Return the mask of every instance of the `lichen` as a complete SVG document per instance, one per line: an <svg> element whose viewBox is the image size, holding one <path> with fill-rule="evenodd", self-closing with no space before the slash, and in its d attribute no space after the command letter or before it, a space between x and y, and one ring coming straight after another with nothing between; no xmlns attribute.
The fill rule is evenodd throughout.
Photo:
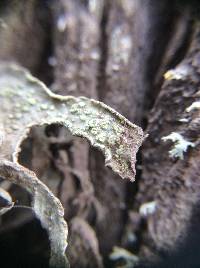
<svg viewBox="0 0 200 268"><path fill-rule="evenodd" d="M50 239L52 253L50 263L55 267L68 267L68 263L65 257L65 250L67 243L67 226L64 220L64 211L60 202L44 184L38 179L34 173L18 164L18 155L22 141L25 139L32 126L39 125L56 123L61 124L69 129L72 135L74 135L86 138L91 144L102 151L105 156L105 164L109 166L123 178L128 178L134 181L135 171L136 153L144 138L142 129L128 121L121 115L103 103L83 97L61 96L53 93L41 82L35 78L26 70L16 65L12 65L7 63L1 63L0 66L0 170L0 176L22 186L32 193L33 197L33 207L43 226L47 229Z"/></svg>
<svg viewBox="0 0 200 268"><path fill-rule="evenodd" d="M29 130L31 126L44 124L59 123L67 127L73 135L77 135L88 139L92 145L100 149L105 155L106 165L110 166L115 171L123 178L128 178L133 180L135 175L135 155L144 137L142 129L131 123L111 108L100 102L82 97L77 98L70 96L61 96L53 93L42 83L25 70L14 65L10 66L1 65L0 70L1 73L0 84L1 97L0 95L1 109L4 114L9 114L9 121L7 116L1 116L2 124L6 125L5 132L7 138L10 142L5 141L2 148L2 156L7 159L11 159L11 154L17 155L21 141L21 137L24 137ZM126 157L124 157L117 151L120 145L121 151L126 151ZM14 133L8 133L10 129L15 130L15 139L11 138ZM13 105L13 100L9 96L14 96L16 105ZM107 158L112 155L111 159Z"/></svg>
<svg viewBox="0 0 200 268"><path fill-rule="evenodd" d="M152 214L155 213L157 205L156 201L150 201L152 202L148 202L141 205L139 209L139 212L142 216L147 217L147 216Z"/></svg>
<svg viewBox="0 0 200 268"><path fill-rule="evenodd" d="M176 132L173 132L167 136L163 137L162 138L163 141L171 140L174 144L173 148L169 151L169 156L172 158L178 158L182 160L184 159L184 152L187 152L189 146L190 147L195 147L195 144L192 142L187 141L182 135Z"/></svg>
<svg viewBox="0 0 200 268"><path fill-rule="evenodd" d="M2 188L0 188L0 215L2 215L6 213L7 211L11 210L14 205L14 203L11 196L7 191Z"/></svg>
<svg viewBox="0 0 200 268"><path fill-rule="evenodd" d="M5 160L0 160L0 177L8 180L23 187L32 194L33 198L32 205L36 215L40 220L42 225L48 231L51 244L51 254L50 265L55 268L58 267L69 267L69 265L65 255L65 251L67 244L67 236L68 232L67 225L64 219L64 210L60 202L44 184L38 179L34 173L27 169L17 163Z"/></svg>
<svg viewBox="0 0 200 268"><path fill-rule="evenodd" d="M135 255L133 254L129 251L123 248L119 247L115 246L117 247L114 247L112 252L109 257L110 257L111 260L115 261L122 260L124 261L124 265L120 266L122 268L133 268L138 264L139 258Z"/></svg>
<svg viewBox="0 0 200 268"><path fill-rule="evenodd" d="M176 69L172 69L166 72L164 75L165 80L183 80L187 79L187 78L189 74L189 70L188 68L184 66L185 67L181 66L177 66L179 67L176 67Z"/></svg>
<svg viewBox="0 0 200 268"><path fill-rule="evenodd" d="M182 118L177 121L184 123L188 123L189 121L189 119L187 118Z"/></svg>
<svg viewBox="0 0 200 268"><path fill-rule="evenodd" d="M196 109L200 109L200 101L196 101L194 102L190 105L190 106L186 108L186 112L189 112Z"/></svg>

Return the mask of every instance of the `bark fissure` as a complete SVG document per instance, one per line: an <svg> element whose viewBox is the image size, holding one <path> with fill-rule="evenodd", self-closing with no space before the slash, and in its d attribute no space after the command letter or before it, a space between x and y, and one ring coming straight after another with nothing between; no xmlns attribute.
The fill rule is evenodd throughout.
<svg viewBox="0 0 200 268"><path fill-rule="evenodd" d="M109 54L108 47L108 39L107 26L109 18L110 8L110 1L104 1L102 15L99 27L100 27L100 38L99 42L100 52L100 58L97 76L97 92L99 101L104 99L103 96L106 89L106 80L107 76L106 73L106 69L108 58L108 52Z"/></svg>

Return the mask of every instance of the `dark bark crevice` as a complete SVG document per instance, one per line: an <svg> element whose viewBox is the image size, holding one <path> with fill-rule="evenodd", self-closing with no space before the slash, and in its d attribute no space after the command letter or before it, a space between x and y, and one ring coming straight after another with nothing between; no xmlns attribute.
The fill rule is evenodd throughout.
<svg viewBox="0 0 200 268"><path fill-rule="evenodd" d="M104 91L105 93L106 83L106 69L108 57L108 52L109 54L108 47L108 39L107 26L109 18L110 6L110 1L105 1L107 2L104 2L101 20L100 23L100 38L99 42L100 52L100 58L98 70L97 81L97 89L98 99L101 100L103 99Z"/></svg>

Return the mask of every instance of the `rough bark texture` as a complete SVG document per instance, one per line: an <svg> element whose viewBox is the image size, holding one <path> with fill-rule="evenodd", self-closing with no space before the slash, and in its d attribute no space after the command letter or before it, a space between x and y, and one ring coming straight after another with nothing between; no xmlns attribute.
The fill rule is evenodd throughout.
<svg viewBox="0 0 200 268"><path fill-rule="evenodd" d="M34 128L29 137L24 143L20 161L35 172L59 197L66 210L66 218L70 221L69 242L74 246L67 248L72 267L101 267L106 263L113 246L118 245L126 246L143 256L148 257L158 249L172 248L182 240L189 227L194 207L199 201L198 192L199 188L198 141L199 114L195 109L188 113L184 110L199 98L198 86L199 80L199 39L198 26L194 36L190 8L186 5L178 5L178 1L140 0L104 0L17 1L11 0L8 5L4 0L0 6L0 59L15 61L28 68L41 79L50 85L54 92L64 95L84 96L101 100L125 116L131 121L145 128L149 135L143 148L138 157L138 170L136 183L132 184L123 181L110 170L104 167L104 159L100 152L91 149L86 141L79 138L74 139L66 130L56 124L43 128ZM189 141L194 142L196 146L185 152L183 160L171 159L168 152L174 144L160 140L172 132L178 132ZM138 211L141 205L150 201L156 201L156 212L143 219ZM176 69L167 75L163 84L163 73L172 68ZM185 117L189 122L180 122ZM76 254L77 247L80 254Z"/></svg>
<svg viewBox="0 0 200 268"><path fill-rule="evenodd" d="M187 235L187 230L191 224L193 211L196 205L199 201L199 167L198 163L199 155L199 110L186 111L188 107L199 98L199 59L199 26L197 26L197 30L193 38L190 50L184 60L173 70L165 74L166 80L158 97L148 120L149 124L147 129L149 136L144 146L143 155L143 171L138 193L136 198L137 202L137 206L150 201L156 201L157 205L154 214L147 219L147 235L146 239L148 247L153 250L155 246L160 249L172 248L184 241ZM177 132L190 141L195 142L195 148L189 148L184 155L184 160L170 158L169 153L170 147L174 147L173 143L162 142L161 138L172 132Z"/></svg>

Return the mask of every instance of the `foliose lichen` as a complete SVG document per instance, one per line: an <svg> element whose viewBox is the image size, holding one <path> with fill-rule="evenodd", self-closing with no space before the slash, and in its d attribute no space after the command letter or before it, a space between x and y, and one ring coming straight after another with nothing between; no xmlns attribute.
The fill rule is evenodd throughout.
<svg viewBox="0 0 200 268"><path fill-rule="evenodd" d="M163 141L171 140L174 144L173 148L169 151L169 156L172 158L178 158L182 160L184 159L184 153L187 152L188 148L191 147L195 147L195 144L192 142L188 141L180 134L176 132L173 132L167 136L163 137L162 138Z"/></svg>
<svg viewBox="0 0 200 268"><path fill-rule="evenodd" d="M72 135L76 135L85 138L94 146L102 151L105 156L105 164L109 166L123 178L128 178L134 181L135 171L136 153L144 138L144 134L141 128L133 124L127 120L121 115L103 103L83 97L76 98L72 96L61 96L53 93L40 81L32 76L28 71L16 65L1 62L0 67L0 172L0 176L24 187L33 195L33 208L36 214L40 219L42 224L47 230L49 234L51 245L51 257L50 264L54 267L68 267L69 265L65 256L65 251L67 244L67 225L64 219L64 210L60 202L47 187L37 178L35 174L18 163L18 155L22 141L25 139L32 126L39 125L56 123L61 124L68 128Z"/></svg>

